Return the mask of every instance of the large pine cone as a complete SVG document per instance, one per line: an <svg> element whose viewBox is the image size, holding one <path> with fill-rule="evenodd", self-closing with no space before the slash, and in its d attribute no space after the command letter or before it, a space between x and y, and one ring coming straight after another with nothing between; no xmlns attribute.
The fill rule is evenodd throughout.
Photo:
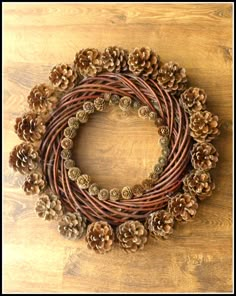
<svg viewBox="0 0 236 296"><path fill-rule="evenodd" d="M105 49L102 55L103 68L110 72L114 72L117 73L122 72L126 72L128 69L128 63L127 65L128 57L128 51L123 49L116 46L112 46Z"/></svg>
<svg viewBox="0 0 236 296"><path fill-rule="evenodd" d="M27 195L30 195L39 194L43 192L47 185L45 177L39 173L30 173L26 178L23 185L23 189Z"/></svg>
<svg viewBox="0 0 236 296"><path fill-rule="evenodd" d="M117 227L116 234L119 241L120 246L126 251L129 252L135 252L140 249L140 250L144 248L144 246L147 241L147 231L144 226L143 224L138 221L130 220L128 220Z"/></svg>
<svg viewBox="0 0 236 296"><path fill-rule="evenodd" d="M78 52L75 57L74 62L75 69L83 76L87 77L90 76L94 76L102 71L102 63L101 54L97 49L93 48L86 48L88 49L83 49Z"/></svg>
<svg viewBox="0 0 236 296"><path fill-rule="evenodd" d="M9 166L13 168L14 170L19 172L22 174L26 174L30 173L35 170L38 166L39 158L38 152L37 152L32 144L26 143L21 143L13 148L12 152L10 154L9 162Z"/></svg>
<svg viewBox="0 0 236 296"><path fill-rule="evenodd" d="M65 91L73 88L74 87L77 76L77 74L72 68L69 64L58 64L53 67L49 75L49 79L52 83L54 87L55 88L56 88L60 91Z"/></svg>
<svg viewBox="0 0 236 296"><path fill-rule="evenodd" d="M58 230L62 236L63 236L68 239L72 239L73 240L81 238L85 232L86 226L86 219L78 212L74 212L76 213L68 213L62 216L59 222L58 226Z"/></svg>
<svg viewBox="0 0 236 296"><path fill-rule="evenodd" d="M50 194L46 195L44 195L40 197L36 203L35 210L39 217L49 221L52 220L57 220L61 215L62 217L63 213L61 202L56 195Z"/></svg>
<svg viewBox="0 0 236 296"><path fill-rule="evenodd" d="M42 137L45 132L45 126L41 117L35 113L31 112L29 112L20 117L16 118L16 122L14 127L16 133L20 139L24 141L35 142L41 140Z"/></svg>
<svg viewBox="0 0 236 296"><path fill-rule="evenodd" d="M102 254L108 252L112 249L112 245L114 240L114 235L112 227L106 222L104 221L100 221L92 223L88 226L87 230L86 239L87 245L89 249L93 249L96 253L98 253Z"/></svg>
<svg viewBox="0 0 236 296"><path fill-rule="evenodd" d="M149 231L150 235L154 237L155 238L162 238L166 239L170 236L169 235L173 233L174 220L172 214L164 210L160 210L150 214L147 219L145 225L146 227Z"/></svg>
<svg viewBox="0 0 236 296"><path fill-rule="evenodd" d="M160 86L168 92L177 95L185 90L187 86L187 80L186 71L185 69L180 67L177 63L169 62L164 64L160 67L159 72L157 77L157 81Z"/></svg>
<svg viewBox="0 0 236 296"><path fill-rule="evenodd" d="M135 74L136 76L140 76L145 80L149 78L154 79L156 79L158 72L158 71L160 64L160 59L158 55L148 47L144 47L140 48L135 48L129 55L128 60L129 70Z"/></svg>
<svg viewBox="0 0 236 296"><path fill-rule="evenodd" d="M218 116L212 114L211 112L207 111L199 111L197 112L193 112L190 117L190 122L189 126L191 131L190 130L190 134L194 139L195 141L200 142L205 142L203 141L209 142L215 138L216 136L220 134L219 128L218 117Z"/></svg>
<svg viewBox="0 0 236 296"><path fill-rule="evenodd" d="M190 114L193 112L201 111L206 109L206 103L207 95L204 90L196 87L190 87L183 93L181 94L180 99L180 103L184 109L184 110Z"/></svg>
<svg viewBox="0 0 236 296"><path fill-rule="evenodd" d="M207 196L208 197L212 195L212 190L216 189L215 188L215 185L210 176L209 172L197 170L193 170L187 175L186 175L183 181L183 187L184 191L188 192L192 195L196 195L200 200L204 200Z"/></svg>
<svg viewBox="0 0 236 296"><path fill-rule="evenodd" d="M188 193L177 193L176 195L171 198L170 199L168 203L168 208L170 212L178 222L187 222L192 220L195 216L197 211L198 205L196 198Z"/></svg>
<svg viewBox="0 0 236 296"><path fill-rule="evenodd" d="M218 161L219 154L214 146L210 143L202 142L204 143L198 143L194 144L191 153L191 162L194 168L194 169L205 170L209 170L216 167L216 164Z"/></svg>

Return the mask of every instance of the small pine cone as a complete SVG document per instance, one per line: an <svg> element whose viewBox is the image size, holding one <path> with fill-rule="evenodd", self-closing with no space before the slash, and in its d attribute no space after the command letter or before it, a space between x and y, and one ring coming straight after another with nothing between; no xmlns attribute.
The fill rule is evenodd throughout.
<svg viewBox="0 0 236 296"><path fill-rule="evenodd" d="M110 105L118 105L120 100L120 96L119 96L115 94L114 94L112 95L111 96L109 102Z"/></svg>
<svg viewBox="0 0 236 296"><path fill-rule="evenodd" d="M209 170L216 167L216 164L218 161L219 154L214 146L210 143L202 142L204 143L195 143L193 146L191 153L191 162L194 168L194 169L205 170Z"/></svg>
<svg viewBox="0 0 236 296"><path fill-rule="evenodd" d="M114 235L112 227L106 222L104 221L96 221L98 222L94 222L88 226L86 235L86 239L87 245L89 249L93 249L96 253L103 254L110 251L112 248L113 243L114 239Z"/></svg>
<svg viewBox="0 0 236 296"><path fill-rule="evenodd" d="M144 246L147 241L147 237L148 233L143 224L142 225L139 221L129 220L117 227L116 231L116 235L118 239L119 243L119 244L125 251L130 252L135 252L144 248Z"/></svg>
<svg viewBox="0 0 236 296"><path fill-rule="evenodd" d="M50 111L56 106L58 100L55 95L54 97L53 94L53 90L47 85L43 83L44 84L37 85L33 87L27 99L29 106L29 107L32 111L44 113Z"/></svg>
<svg viewBox="0 0 236 296"><path fill-rule="evenodd" d="M49 195L44 195L40 197L36 203L35 210L39 217L49 221L52 220L57 220L61 215L62 217L63 213L61 202L57 196L52 194L47 194Z"/></svg>
<svg viewBox="0 0 236 296"><path fill-rule="evenodd" d="M71 89L74 87L77 76L77 74L72 68L69 64L58 64L53 67L49 75L49 79L52 83L53 87L60 91L66 91Z"/></svg>
<svg viewBox="0 0 236 296"><path fill-rule="evenodd" d="M143 119L147 119L149 116L150 111L148 106L143 106L139 108L138 111L138 116Z"/></svg>
<svg viewBox="0 0 236 296"><path fill-rule="evenodd" d="M197 211L198 205L196 198L188 193L178 193L170 199L168 203L168 209L169 211L174 217L178 222L187 222L192 220L195 216Z"/></svg>
<svg viewBox="0 0 236 296"><path fill-rule="evenodd" d="M157 239L159 238L166 239L173 233L174 219L172 215L168 211L164 210L160 210L152 213L147 217L145 225L149 232L151 236Z"/></svg>
<svg viewBox="0 0 236 296"><path fill-rule="evenodd" d="M94 102L94 106L97 111L104 111L105 107L105 99L104 99L100 97L99 97L95 99Z"/></svg>
<svg viewBox="0 0 236 296"><path fill-rule="evenodd" d="M79 122L81 123L85 123L87 122L89 117L88 113L81 109L82 110L80 110L76 113L76 117Z"/></svg>
<svg viewBox="0 0 236 296"><path fill-rule="evenodd" d="M160 126L158 129L158 134L163 137L168 137L169 135L169 130L168 126Z"/></svg>
<svg viewBox="0 0 236 296"><path fill-rule="evenodd" d="M127 96L122 96L124 97L121 97L119 102L119 106L122 111L127 111L131 109L132 100L131 98Z"/></svg>
<svg viewBox="0 0 236 296"><path fill-rule="evenodd" d="M156 171L152 172L149 174L149 179L150 177L153 181L153 183L158 179L160 174L155 172Z"/></svg>
<svg viewBox="0 0 236 296"><path fill-rule="evenodd" d="M76 181L81 174L81 172L79 168L75 167L71 167L70 169L69 167L68 174L68 178L73 181Z"/></svg>
<svg viewBox="0 0 236 296"><path fill-rule="evenodd" d="M70 117L68 120L68 126L73 129L75 129L75 130L79 128L79 123L80 125L78 118L76 117Z"/></svg>
<svg viewBox="0 0 236 296"><path fill-rule="evenodd" d="M141 105L140 101L135 101L137 100L133 101L133 104L132 105L134 109L138 109L142 106Z"/></svg>
<svg viewBox="0 0 236 296"><path fill-rule="evenodd" d="M159 143L160 141L160 145L163 147L167 147L169 144L169 138L165 136L166 137L161 137Z"/></svg>
<svg viewBox="0 0 236 296"><path fill-rule="evenodd" d="M77 184L80 189L88 189L90 185L91 177L86 174L82 174L84 175L79 176L77 180Z"/></svg>
<svg viewBox="0 0 236 296"><path fill-rule="evenodd" d="M119 189L118 188L114 188L110 190L110 200L115 201L119 200L121 196L121 193Z"/></svg>
<svg viewBox="0 0 236 296"><path fill-rule="evenodd" d="M88 49L83 49L78 52L75 57L74 62L75 69L83 76L86 77L90 76L94 76L102 71L102 63L101 54L97 49L91 48L86 48Z"/></svg>
<svg viewBox="0 0 236 296"><path fill-rule="evenodd" d="M218 116L212 114L211 112L207 111L200 111L196 112L193 112L190 117L190 122L189 126L191 131L190 130L190 134L194 139L194 140L200 143L203 142L209 142L215 138L216 136L220 134L219 128L218 117Z"/></svg>
<svg viewBox="0 0 236 296"><path fill-rule="evenodd" d="M160 67L159 72L157 77L157 81L158 83L163 89L172 94L176 94L177 95L185 90L187 86L187 80L186 71L185 69L180 67L177 63L169 62L164 64Z"/></svg>
<svg viewBox="0 0 236 296"><path fill-rule="evenodd" d="M72 139L76 137L77 133L76 129L74 128L68 127L64 129L64 135L67 139L68 138Z"/></svg>
<svg viewBox="0 0 236 296"><path fill-rule="evenodd" d="M157 118L157 113L152 111L149 113L149 120L154 121L155 122Z"/></svg>
<svg viewBox="0 0 236 296"><path fill-rule="evenodd" d="M155 124L158 128L159 127L163 126L164 122L164 120L162 118L158 117L155 122Z"/></svg>
<svg viewBox="0 0 236 296"><path fill-rule="evenodd" d="M104 201L109 199L109 191L106 189L101 189L98 194L98 199Z"/></svg>
<svg viewBox="0 0 236 296"><path fill-rule="evenodd" d="M22 174L27 174L33 172L38 166L39 160L39 156L33 145L28 143L21 143L13 148L12 152L10 153L9 162L9 166L13 168L14 170L19 172Z"/></svg>
<svg viewBox="0 0 236 296"><path fill-rule="evenodd" d="M62 139L61 143L61 147L64 149L72 149L73 147L73 141L69 138L65 138L63 139Z"/></svg>
<svg viewBox="0 0 236 296"><path fill-rule="evenodd" d="M153 184L153 179L149 178L147 179L146 179L142 181L142 185L144 189L144 190L148 190L152 188Z"/></svg>
<svg viewBox="0 0 236 296"><path fill-rule="evenodd" d="M71 150L67 149L63 149L60 154L62 159L67 160L71 158L72 157L72 153Z"/></svg>
<svg viewBox="0 0 236 296"><path fill-rule="evenodd" d="M143 192L144 194L144 189L142 185L138 184L134 185L132 188L132 192L135 197L139 197L142 196Z"/></svg>
<svg viewBox="0 0 236 296"><path fill-rule="evenodd" d="M157 175L161 174L163 170L163 166L159 163L154 166L154 171Z"/></svg>
<svg viewBox="0 0 236 296"><path fill-rule="evenodd" d="M45 190L47 184L46 181L45 177L42 174L38 173L32 173L28 175L27 175L24 182L23 187L24 192L28 195L40 194L41 193Z"/></svg>
<svg viewBox="0 0 236 296"><path fill-rule="evenodd" d="M41 140L41 139L45 132L45 126L41 117L35 113L31 112L29 112L20 117L16 118L16 122L14 127L15 131L15 132L21 140L25 141L34 142Z"/></svg>
<svg viewBox="0 0 236 296"><path fill-rule="evenodd" d="M158 160L158 164L162 167L164 167L167 163L167 158L164 156L160 156Z"/></svg>
<svg viewBox="0 0 236 296"><path fill-rule="evenodd" d="M99 188L97 184L95 183L94 183L90 185L89 188L89 193L91 196L95 196L98 195L99 191Z"/></svg>
<svg viewBox="0 0 236 296"><path fill-rule="evenodd" d="M160 65L160 59L158 55L148 47L143 47L141 48L135 48L129 55L128 60L129 70L134 74L138 76L141 76L145 80L149 78L153 79L157 79L156 78L158 74L158 70Z"/></svg>
<svg viewBox="0 0 236 296"><path fill-rule="evenodd" d="M110 72L120 73L121 72L126 72L128 69L128 63L127 65L128 57L128 51L123 49L116 46L112 46L105 49L102 55L103 68Z"/></svg>
<svg viewBox="0 0 236 296"><path fill-rule="evenodd" d="M68 170L73 167L75 167L75 161L71 159L68 159L64 161L64 165L67 170Z"/></svg>
<svg viewBox="0 0 236 296"><path fill-rule="evenodd" d="M196 195L200 200L204 200L205 198L210 196L212 195L212 191L215 189L215 185L211 178L211 177L210 173L206 171L196 170L192 170L183 180L183 188L185 192L188 192L192 195Z"/></svg>
<svg viewBox="0 0 236 296"><path fill-rule="evenodd" d="M87 101L83 103L83 109L86 113L91 114L95 111L95 108L93 102L89 101Z"/></svg>
<svg viewBox="0 0 236 296"><path fill-rule="evenodd" d="M104 93L103 97L105 101L105 102L109 102L111 98L111 93L109 92L105 92L107 93Z"/></svg>
<svg viewBox="0 0 236 296"><path fill-rule="evenodd" d="M129 186L125 186L121 191L121 195L123 199L131 199L133 195L131 188Z"/></svg>
<svg viewBox="0 0 236 296"><path fill-rule="evenodd" d="M183 93L181 94L179 102L186 112L190 114L193 112L201 111L206 109L206 103L207 95L204 90L196 87L190 87Z"/></svg>
<svg viewBox="0 0 236 296"><path fill-rule="evenodd" d="M170 149L167 147L163 147L162 151L161 152L163 157L165 157L167 159L170 153Z"/></svg>
<svg viewBox="0 0 236 296"><path fill-rule="evenodd" d="M58 230L61 235L68 239L74 240L78 239L82 237L86 230L86 219L78 212L74 212L76 213L68 213L62 216L58 224Z"/></svg>

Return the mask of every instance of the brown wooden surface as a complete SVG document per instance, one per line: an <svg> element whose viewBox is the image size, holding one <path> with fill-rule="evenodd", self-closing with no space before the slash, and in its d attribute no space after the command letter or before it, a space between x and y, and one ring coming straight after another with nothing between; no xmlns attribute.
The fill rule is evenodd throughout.
<svg viewBox="0 0 236 296"><path fill-rule="evenodd" d="M4 175L4 292L183 292L232 291L232 72L232 4L174 4L170 5L148 4L4 4ZM15 117L27 110L26 97L32 87L37 83L46 81L51 66L59 62L72 62L75 52L81 48L94 47L101 49L109 45L118 45L131 49L137 46L146 45L158 51L163 61L175 60L187 69L191 84L204 88L208 94L208 109L219 115L222 124L220 137L214 142L220 154L220 162L212 173L216 184L216 189L212 197L201 203L196 219L187 225L177 225L173 236L169 241L157 242L150 240L143 251L135 254L127 255L117 247L108 255L98 256L87 250L85 241L72 242L64 240L57 232L55 223L46 223L37 218L34 212L35 197L25 197L20 186L23 179L8 168L8 157L11 150L19 141L13 131ZM133 183L146 175L158 154L154 128L147 123L132 118L128 120L116 117L111 113L105 117L99 116L82 129L78 141L78 158L83 168L105 185ZM84 150L79 150L82 144Z"/></svg>

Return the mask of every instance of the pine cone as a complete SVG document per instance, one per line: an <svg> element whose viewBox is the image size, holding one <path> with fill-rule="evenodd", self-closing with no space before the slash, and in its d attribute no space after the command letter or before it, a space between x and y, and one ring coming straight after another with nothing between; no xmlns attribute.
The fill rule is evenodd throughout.
<svg viewBox="0 0 236 296"><path fill-rule="evenodd" d="M70 167L72 168L69 168L68 172L68 176L70 180L75 181L76 181L81 174L81 172L79 168L75 167Z"/></svg>
<svg viewBox="0 0 236 296"><path fill-rule="evenodd" d="M104 201L109 199L109 191L106 189L101 189L98 194L98 199Z"/></svg>
<svg viewBox="0 0 236 296"><path fill-rule="evenodd" d="M76 117L70 117L68 120L68 126L72 129L78 130L77 129L79 128L80 122L78 118Z"/></svg>
<svg viewBox="0 0 236 296"><path fill-rule="evenodd" d="M30 195L39 194L43 192L47 185L45 177L42 174L38 173L32 173L28 175L27 175L24 182L23 187L24 192L28 195Z"/></svg>
<svg viewBox="0 0 236 296"><path fill-rule="evenodd" d="M54 66L51 71L49 75L49 79L52 83L54 88L57 88L57 90L62 91L66 91L71 89L75 86L75 82L77 77L77 75L76 73L69 64L59 64L55 66Z"/></svg>
<svg viewBox="0 0 236 296"><path fill-rule="evenodd" d="M89 117L88 113L81 109L82 110L80 110L76 113L76 117L80 123L85 123L87 122Z"/></svg>
<svg viewBox="0 0 236 296"><path fill-rule="evenodd" d="M120 100L120 96L119 96L115 94L114 94L112 95L111 96L109 102L110 105L118 105Z"/></svg>
<svg viewBox="0 0 236 296"><path fill-rule="evenodd" d="M194 169L205 170L209 170L216 167L216 163L218 162L219 153L217 152L215 147L210 143L206 143L204 142L202 143L198 143L194 144L191 153L191 162L194 168Z"/></svg>
<svg viewBox="0 0 236 296"><path fill-rule="evenodd" d="M69 160L72 156L72 154L71 150L67 149L63 149L60 154L61 158L65 160Z"/></svg>
<svg viewBox="0 0 236 296"><path fill-rule="evenodd" d="M163 137L168 137L169 135L169 130L168 126L162 126L158 127L158 134Z"/></svg>
<svg viewBox="0 0 236 296"><path fill-rule="evenodd" d="M189 126L191 131L190 130L190 134L194 139L195 141L200 142L200 143L205 141L209 142L215 138L216 136L220 134L219 128L218 117L218 116L212 114L211 112L207 111L199 111L197 112L193 112L190 117L190 122Z"/></svg>
<svg viewBox="0 0 236 296"><path fill-rule="evenodd" d="M112 245L114 240L114 235L112 227L106 222L104 221L99 221L93 223L88 226L87 230L86 239L87 245L89 249L92 249L97 253L103 254L110 251L112 249Z"/></svg>
<svg viewBox="0 0 236 296"><path fill-rule="evenodd" d="M158 83L163 89L172 94L176 94L177 95L185 90L187 86L187 82L186 71L185 69L180 67L177 63L169 62L164 64L160 67L159 72L157 77L157 81Z"/></svg>
<svg viewBox="0 0 236 296"><path fill-rule="evenodd" d="M78 212L74 212L76 213L68 213L62 216L59 222L58 226L58 230L61 235L68 239L74 240L77 239L81 238L85 232L86 228L86 219Z"/></svg>
<svg viewBox="0 0 236 296"><path fill-rule="evenodd" d="M80 189L88 189L90 185L91 177L85 174L84 174L80 176L79 176L77 180L77 184Z"/></svg>
<svg viewBox="0 0 236 296"><path fill-rule="evenodd" d="M118 188L114 188L110 190L110 200L115 201L119 200L121 196L121 193L119 189Z"/></svg>
<svg viewBox="0 0 236 296"><path fill-rule="evenodd" d="M121 192L121 195L123 199L131 199L133 195L131 188L129 186L125 186L125 188L124 186Z"/></svg>
<svg viewBox="0 0 236 296"><path fill-rule="evenodd" d="M94 183L90 185L89 189L89 193L91 196L95 196L98 195L99 192L99 188L97 184L95 183Z"/></svg>
<svg viewBox="0 0 236 296"><path fill-rule="evenodd" d="M138 116L143 119L147 119L149 116L150 111L148 106L143 106L139 108L138 111Z"/></svg>
<svg viewBox="0 0 236 296"><path fill-rule="evenodd" d="M83 49L78 52L75 57L74 64L75 68L82 76L86 77L90 76L94 76L102 71L102 63L101 54L97 49L91 48L86 48L88 49Z"/></svg>
<svg viewBox="0 0 236 296"><path fill-rule="evenodd" d="M90 101L87 101L83 103L83 109L86 113L90 114L94 113L95 110L94 103Z"/></svg>
<svg viewBox="0 0 236 296"><path fill-rule="evenodd" d="M178 222L187 222L192 220L195 216L197 211L198 205L196 198L188 193L178 193L170 199L168 203L168 207L169 211L174 217Z"/></svg>
<svg viewBox="0 0 236 296"><path fill-rule="evenodd" d="M73 141L69 138L63 138L61 141L61 147L64 149L72 149L73 147Z"/></svg>
<svg viewBox="0 0 236 296"><path fill-rule="evenodd" d="M149 113L149 120L156 122L157 117L157 113L152 111Z"/></svg>
<svg viewBox="0 0 236 296"><path fill-rule="evenodd" d="M119 106L122 111L127 111L131 109L132 100L131 98L127 96L122 96L124 97L121 97L119 102Z"/></svg>
<svg viewBox="0 0 236 296"><path fill-rule="evenodd" d="M95 99L94 102L94 106L97 111L103 111L105 108L105 99L104 99L100 97L99 97Z"/></svg>
<svg viewBox="0 0 236 296"><path fill-rule="evenodd" d="M160 145L164 148L166 148L169 144L169 139L166 135L165 137L161 137L159 141L160 141Z"/></svg>
<svg viewBox="0 0 236 296"><path fill-rule="evenodd" d="M173 233L174 220L172 214L164 210L160 210L150 214L147 219L145 225L146 227L149 231L150 235L154 237L155 238L161 238L166 239L170 236L169 235Z"/></svg>
<svg viewBox="0 0 236 296"><path fill-rule="evenodd" d="M39 156L33 145L28 143L22 143L16 146L15 146L10 154L9 162L9 166L13 168L14 170L19 172L22 174L26 174L30 173L35 170L38 166L39 160Z"/></svg>
<svg viewBox="0 0 236 296"><path fill-rule="evenodd" d="M216 189L215 188L215 185L211 179L209 172L197 170L192 170L183 180L183 188L185 192L189 192L192 195L196 195L200 200L204 200L207 196L208 197L212 195L212 190Z"/></svg>
<svg viewBox="0 0 236 296"><path fill-rule="evenodd" d="M102 55L103 68L110 72L113 72L117 73L121 72L125 72L128 70L128 66L127 62L128 58L128 51L123 49L116 46L112 46L105 49Z"/></svg>
<svg viewBox="0 0 236 296"><path fill-rule="evenodd" d="M158 74L158 70L160 65L160 59L158 55L148 47L144 47L140 48L135 48L134 51L129 54L128 60L129 70L135 74L136 76L140 76L145 80L149 78L153 79L157 79L156 78Z"/></svg>
<svg viewBox="0 0 236 296"><path fill-rule="evenodd" d="M153 184L153 179L149 178L148 179L144 179L142 182L142 187L143 185L144 190L148 190L152 188Z"/></svg>
<svg viewBox="0 0 236 296"><path fill-rule="evenodd" d="M68 127L64 129L64 135L67 139L68 138L72 139L76 137L77 133L76 129L74 128Z"/></svg>
<svg viewBox="0 0 236 296"><path fill-rule="evenodd" d="M132 192L135 197L139 197L142 196L143 192L144 194L144 189L142 185L138 184L134 185L132 188Z"/></svg>
<svg viewBox="0 0 236 296"><path fill-rule="evenodd" d="M75 161L71 159L68 159L64 161L64 165L67 170L68 170L73 167L75 167Z"/></svg>
<svg viewBox="0 0 236 296"><path fill-rule="evenodd" d="M118 237L119 244L125 251L130 252L135 252L144 248L144 246L147 241L147 231L144 226L144 225L137 221L132 220L128 220L117 227L116 233L117 239Z"/></svg>
<svg viewBox="0 0 236 296"><path fill-rule="evenodd" d="M40 197L36 203L35 210L39 217L49 221L52 220L57 220L61 215L62 217L63 213L61 202L56 195L50 194L46 195L44 195Z"/></svg>
<svg viewBox="0 0 236 296"><path fill-rule="evenodd" d="M21 117L16 118L16 122L14 127L15 131L15 132L21 140L25 141L34 142L41 140L42 137L45 132L45 126L41 117L36 114L32 112L27 112L29 113L26 113Z"/></svg>
<svg viewBox="0 0 236 296"><path fill-rule="evenodd" d="M158 128L159 127L164 125L164 120L162 118L158 117L155 122L155 124Z"/></svg>
<svg viewBox="0 0 236 296"><path fill-rule="evenodd" d="M157 175L161 174L163 170L163 166L159 163L154 166L154 171Z"/></svg>
<svg viewBox="0 0 236 296"><path fill-rule="evenodd" d="M183 93L181 94L179 102L187 113L192 114L190 113L200 111L206 109L206 103L207 95L203 89L200 89L196 87L190 87Z"/></svg>

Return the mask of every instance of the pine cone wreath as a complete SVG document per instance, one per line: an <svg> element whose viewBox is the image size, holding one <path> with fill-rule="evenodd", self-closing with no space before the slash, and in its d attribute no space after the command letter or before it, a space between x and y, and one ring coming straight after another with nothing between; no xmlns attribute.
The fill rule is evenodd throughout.
<svg viewBox="0 0 236 296"><path fill-rule="evenodd" d="M147 241L147 237L148 233L143 224L138 221L130 220L128 220L117 227L116 231L116 235L119 242L119 245L127 252L135 252L139 250L143 249Z"/></svg>
<svg viewBox="0 0 236 296"><path fill-rule="evenodd" d="M112 227L106 222L104 221L98 221L89 225L87 229L86 239L87 245L89 249L93 249L96 253L103 254L110 251L112 248L113 243L114 239L114 235Z"/></svg>
<svg viewBox="0 0 236 296"><path fill-rule="evenodd" d="M78 52L75 57L74 64L75 69L83 76L86 77L90 76L94 76L102 71L102 63L101 54L97 49L93 48L86 48L88 49L83 49Z"/></svg>
<svg viewBox="0 0 236 296"><path fill-rule="evenodd" d="M206 109L206 105L207 95L204 90L196 87L190 87L181 94L179 102L187 113L192 114L190 113L200 111Z"/></svg>
<svg viewBox="0 0 236 296"><path fill-rule="evenodd" d="M86 230L86 220L84 216L82 216L79 212L75 212L73 213L67 213L62 216L58 224L58 230L61 235L68 239L74 240L78 239L82 237Z"/></svg>
<svg viewBox="0 0 236 296"><path fill-rule="evenodd" d="M184 191L188 192L192 195L196 195L200 200L204 200L205 198L210 196L212 195L212 191L215 189L215 185L211 178L211 177L210 173L206 171L196 170L192 170L183 180L183 187Z"/></svg>
<svg viewBox="0 0 236 296"><path fill-rule="evenodd" d="M128 60L129 70L135 74L136 76L140 76L144 79L147 80L148 78L155 79L156 79L158 72L158 71L160 64L160 59L159 57L154 51L147 47L144 47L140 48L135 48L129 55Z"/></svg>
<svg viewBox="0 0 236 296"><path fill-rule="evenodd" d="M36 203L35 210L37 214L39 217L49 221L52 220L57 220L61 215L62 217L63 213L61 202L56 195L52 194L47 194L49 195L44 195L40 197Z"/></svg>
<svg viewBox="0 0 236 296"><path fill-rule="evenodd" d="M125 72L128 70L128 63L127 65L128 57L128 51L123 49L116 46L112 46L105 49L102 55L103 68L107 70L108 72L112 72L116 73Z"/></svg>
<svg viewBox="0 0 236 296"><path fill-rule="evenodd" d="M198 205L196 198L188 193L177 193L175 196L171 197L168 203L168 208L169 212L173 215L176 221L184 223L192 220L195 216L197 211Z"/></svg>
<svg viewBox="0 0 236 296"><path fill-rule="evenodd" d="M174 95L177 95L185 90L187 86L187 80L186 71L185 69L180 67L177 63L169 62L164 64L160 67L157 79L158 84L165 90L170 93Z"/></svg>
<svg viewBox="0 0 236 296"><path fill-rule="evenodd" d="M166 239L173 233L174 219L172 215L172 214L165 210L160 210L150 214L146 220L146 221L145 225L149 232L151 236L157 239L157 238L161 238Z"/></svg>
<svg viewBox="0 0 236 296"><path fill-rule="evenodd" d="M14 170L19 172L22 174L27 174L33 172L38 166L39 160L39 156L33 145L28 143L21 143L13 148L12 152L10 153L9 162L9 166L13 168Z"/></svg>
<svg viewBox="0 0 236 296"><path fill-rule="evenodd" d="M29 195L39 194L43 192L45 189L47 184L46 181L45 177L42 174L38 173L32 173L28 175L27 175L23 185L23 189L26 194Z"/></svg>
<svg viewBox="0 0 236 296"><path fill-rule="evenodd" d="M197 112L193 112L191 116L190 117L190 122L189 126L191 131L190 130L190 135L192 136L194 140L200 143L206 141L204 142L209 142L219 135L220 133L219 129L218 116L212 114L211 112L207 111L199 111Z"/></svg>
<svg viewBox="0 0 236 296"><path fill-rule="evenodd" d="M198 143L194 144L191 153L191 162L194 168L194 169L203 170L209 170L216 167L216 164L218 161L219 154L214 146L210 143L202 142L204 143Z"/></svg>
<svg viewBox="0 0 236 296"><path fill-rule="evenodd" d="M66 91L72 89L75 85L75 83L77 76L76 72L75 72L69 64L58 64L53 67L49 75L49 79L52 83L53 87L60 91Z"/></svg>
<svg viewBox="0 0 236 296"><path fill-rule="evenodd" d="M26 113L21 117L16 118L16 122L14 127L15 131L15 132L21 140L31 142L35 142L40 141L45 132L45 126L41 117L35 113L31 112L27 112L29 113Z"/></svg>

